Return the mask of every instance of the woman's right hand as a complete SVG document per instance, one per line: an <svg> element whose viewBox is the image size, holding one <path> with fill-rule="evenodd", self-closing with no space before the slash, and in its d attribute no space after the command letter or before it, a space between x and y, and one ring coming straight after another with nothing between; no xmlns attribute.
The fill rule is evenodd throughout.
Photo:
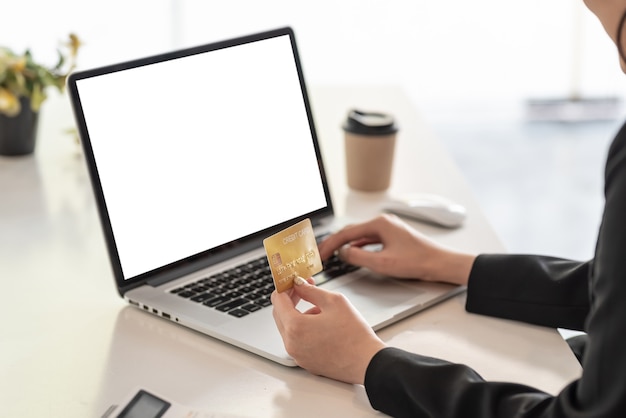
<svg viewBox="0 0 626 418"><path fill-rule="evenodd" d="M423 235L395 215L384 214L366 222L347 226L328 237L319 244L320 257L325 261L336 251L341 259L347 263L368 268L374 272L398 278L418 279L428 281L444 282L466 286L476 255L462 252L444 246ZM381 244L381 251L371 251L362 247L371 244Z"/></svg>

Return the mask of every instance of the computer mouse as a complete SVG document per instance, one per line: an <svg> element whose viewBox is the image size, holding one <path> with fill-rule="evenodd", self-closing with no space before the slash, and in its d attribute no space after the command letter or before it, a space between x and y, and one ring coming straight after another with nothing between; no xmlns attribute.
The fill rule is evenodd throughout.
<svg viewBox="0 0 626 418"><path fill-rule="evenodd" d="M456 228L461 226L466 218L466 210L464 206L438 195L428 194L415 194L405 196L398 198L393 198L384 205L384 211L396 214L396 215L449 228Z"/></svg>

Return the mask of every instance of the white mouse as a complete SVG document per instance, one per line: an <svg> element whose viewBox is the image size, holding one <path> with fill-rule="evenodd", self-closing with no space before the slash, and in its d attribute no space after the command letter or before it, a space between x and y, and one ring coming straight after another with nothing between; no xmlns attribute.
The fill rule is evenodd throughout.
<svg viewBox="0 0 626 418"><path fill-rule="evenodd" d="M466 209L461 205L450 200L437 195L427 194L416 194L407 196L400 198L395 198L391 200L384 205L384 210L397 215L450 228L455 228L462 225L466 217Z"/></svg>

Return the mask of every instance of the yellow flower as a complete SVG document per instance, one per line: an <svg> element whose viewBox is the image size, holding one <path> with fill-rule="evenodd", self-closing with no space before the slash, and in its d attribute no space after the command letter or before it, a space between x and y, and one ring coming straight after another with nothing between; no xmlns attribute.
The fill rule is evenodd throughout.
<svg viewBox="0 0 626 418"><path fill-rule="evenodd" d="M76 34L72 33L70 33L69 37L69 41L67 45L70 49L70 54L73 58L74 57L76 56L78 51L82 44L81 40L80 40Z"/></svg>
<svg viewBox="0 0 626 418"><path fill-rule="evenodd" d="M26 58L24 57L17 57L11 61L8 67L12 70L17 73L22 73L26 67Z"/></svg>
<svg viewBox="0 0 626 418"><path fill-rule="evenodd" d="M6 115L11 117L16 115L20 113L21 107L20 102L16 96L8 90L0 88L0 113L4 113Z"/></svg>
<svg viewBox="0 0 626 418"><path fill-rule="evenodd" d="M46 89L53 86L63 93L66 78L76 65L76 55L83 42L72 32L67 41L63 42L63 48L57 50L58 58L56 65L52 67L48 67L35 61L30 50L27 49L23 54L17 54L5 47L0 47L0 113L11 116L20 112L20 96L30 100L30 106L36 113L46 98Z"/></svg>

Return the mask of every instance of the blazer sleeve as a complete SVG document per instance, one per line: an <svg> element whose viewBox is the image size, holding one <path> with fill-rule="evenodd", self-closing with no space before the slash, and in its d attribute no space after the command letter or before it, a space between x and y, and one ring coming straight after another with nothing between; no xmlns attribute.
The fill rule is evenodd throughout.
<svg viewBox="0 0 626 418"><path fill-rule="evenodd" d="M365 387L372 407L394 417L506 417L510 418L532 416L566 417L568 412L549 394L521 384L484 381L478 373L466 366L416 354L390 347L379 351L370 362L365 377ZM574 387L564 389L569 392L574 391Z"/></svg>
<svg viewBox="0 0 626 418"><path fill-rule="evenodd" d="M470 312L520 321L546 326L582 330L589 311L589 276L593 261L584 263L550 257L526 255L489 254L477 257L473 266L468 283L466 305L466 310Z"/></svg>

